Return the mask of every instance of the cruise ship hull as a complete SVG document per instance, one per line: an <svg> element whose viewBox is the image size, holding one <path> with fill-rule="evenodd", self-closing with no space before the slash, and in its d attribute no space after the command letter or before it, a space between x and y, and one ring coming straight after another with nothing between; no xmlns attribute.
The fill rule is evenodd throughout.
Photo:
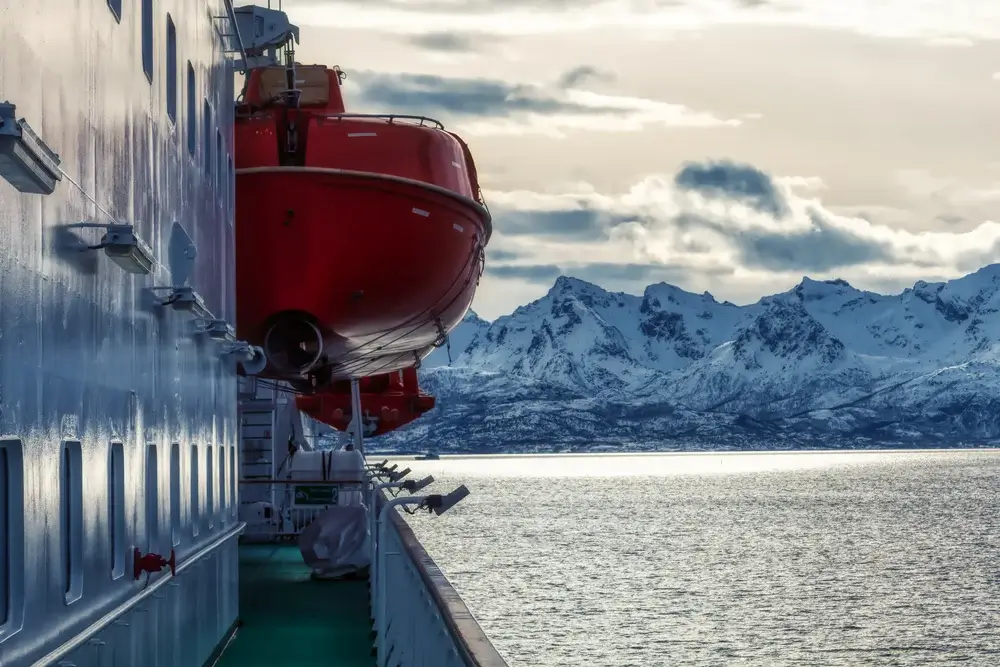
<svg viewBox="0 0 1000 667"><path fill-rule="evenodd" d="M236 367L215 342L191 336L191 315L159 306L157 287L186 284L196 289L215 318L234 319L234 255L232 178L226 175L231 154L233 78L213 15L225 14L223 3L197 0L116 1L0 0L0 101L7 100L60 159L64 175L52 195L22 194L0 178L0 449L0 480L5 518L0 597L0 666L16 667L70 660L79 667L155 665L186 667L204 664L237 619ZM131 224L157 261L149 275L128 274L97 248L105 231L90 225ZM176 579L140 599L147 581L133 578L132 549L165 554L174 549L180 566L198 556L197 564L179 570ZM195 142L188 144L188 123L196 124ZM178 84L167 89L167 76L175 72ZM94 626L109 615L114 619L106 628Z"/></svg>

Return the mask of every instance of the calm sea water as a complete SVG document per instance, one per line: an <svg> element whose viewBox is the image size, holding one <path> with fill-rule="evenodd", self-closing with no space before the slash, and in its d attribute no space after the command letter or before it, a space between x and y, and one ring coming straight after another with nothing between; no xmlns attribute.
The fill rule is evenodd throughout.
<svg viewBox="0 0 1000 667"><path fill-rule="evenodd" d="M428 462L405 461L417 474L433 473L440 492L465 482L474 493L444 517L408 517L421 540L455 585L511 667L624 667L695 666L1000 665L1000 451L961 452L697 454L690 455L470 457Z"/></svg>

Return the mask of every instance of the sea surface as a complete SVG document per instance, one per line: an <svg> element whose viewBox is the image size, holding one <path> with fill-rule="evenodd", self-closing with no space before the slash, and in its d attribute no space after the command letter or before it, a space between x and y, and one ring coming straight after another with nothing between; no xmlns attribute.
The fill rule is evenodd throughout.
<svg viewBox="0 0 1000 667"><path fill-rule="evenodd" d="M473 494L441 518L421 513L407 518L428 550L449 577L511 667L597 667L939 665L1000 666L1000 450L977 451L538 456L444 458L439 461L404 461L419 476L433 473L439 493L465 482Z"/></svg>

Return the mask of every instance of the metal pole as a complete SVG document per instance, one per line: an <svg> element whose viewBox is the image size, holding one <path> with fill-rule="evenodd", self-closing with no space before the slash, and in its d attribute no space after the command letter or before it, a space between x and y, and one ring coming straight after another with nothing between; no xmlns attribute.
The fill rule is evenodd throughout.
<svg viewBox="0 0 1000 667"><path fill-rule="evenodd" d="M359 382L357 379L351 379L352 422L354 425L354 443L357 450L364 454L363 433L361 405Z"/></svg>

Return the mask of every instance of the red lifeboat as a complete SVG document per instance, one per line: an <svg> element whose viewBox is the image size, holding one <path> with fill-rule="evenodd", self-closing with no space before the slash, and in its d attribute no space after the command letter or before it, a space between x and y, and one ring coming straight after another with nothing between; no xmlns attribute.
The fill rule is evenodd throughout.
<svg viewBox="0 0 1000 667"><path fill-rule="evenodd" d="M364 378L359 381L361 408L365 423L375 424L376 428L366 433L366 437L384 434L411 422L435 407L435 398L419 390L416 369L412 367L401 371ZM340 431L346 431L352 417L350 381L339 381L322 391L312 395L296 397L296 406L303 413Z"/></svg>
<svg viewBox="0 0 1000 667"><path fill-rule="evenodd" d="M391 373L415 365L458 324L470 306L483 268L484 250L491 233L491 219L481 197L473 159L466 144L436 121L421 117L345 113L339 68L298 66L253 69L236 120L236 213L237 331L240 338L264 348L268 363L261 376L291 381L300 389L319 390L339 380Z"/></svg>

